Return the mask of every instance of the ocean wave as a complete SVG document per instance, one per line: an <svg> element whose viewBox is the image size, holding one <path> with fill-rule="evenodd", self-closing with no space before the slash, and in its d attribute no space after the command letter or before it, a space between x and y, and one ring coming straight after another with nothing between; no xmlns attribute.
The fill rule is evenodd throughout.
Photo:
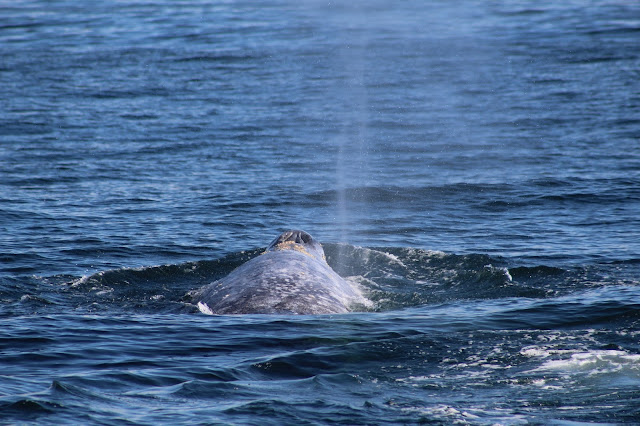
<svg viewBox="0 0 640 426"><path fill-rule="evenodd" d="M431 199L431 200L462 199L468 202L504 202L510 205L539 205L545 202L572 202L576 203L593 202L614 202L640 199L640 180L632 177L621 177L617 178L600 178L542 179L536 178L513 183L452 183L436 185L408 186L356 186L315 192L307 195L311 200L330 202L340 201L355 203L374 203L403 202L414 203L418 200Z"/></svg>
<svg viewBox="0 0 640 426"><path fill-rule="evenodd" d="M530 308L537 312L547 310L550 319L557 315L564 318L573 305L567 301L565 307L556 309L555 300L577 294L584 299L584 292L610 288L629 288L632 294L638 281L633 279L633 271L629 271L629 279L620 279L620 268L634 268L636 264L633 260L589 267L572 266L565 269L554 266L538 265L529 266L513 265L514 260L482 254L456 254L411 248L382 247L370 248L341 244L324 244L325 251L329 265L349 281L358 285L370 303L353 307L356 311L371 312L384 312L463 301L512 299L541 300L542 306ZM46 309L46 305L64 303L65 298L71 299L76 308L92 311L111 310L158 312L199 312L193 301L198 289L225 276L241 264L262 253L263 248L233 253L218 259L147 267L114 269L65 280L63 285L56 284L60 279L52 279L47 288L37 294L15 294L7 298L17 303L30 304L33 309ZM598 318L605 312L627 312L623 302L608 309L604 304ZM616 279L608 272L608 268L616 268ZM573 313L587 320L590 314ZM585 300L575 302L584 307Z"/></svg>

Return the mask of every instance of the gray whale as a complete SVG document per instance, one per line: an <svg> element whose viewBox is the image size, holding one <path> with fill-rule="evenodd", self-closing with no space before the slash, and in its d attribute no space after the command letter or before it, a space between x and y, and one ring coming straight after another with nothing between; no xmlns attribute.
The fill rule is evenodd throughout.
<svg viewBox="0 0 640 426"><path fill-rule="evenodd" d="M350 311L349 306L355 302L363 302L364 298L358 290L342 278L327 264L322 246L308 233L298 230L292 230L281 233L268 247L264 253L233 270L229 275L205 287L196 298L198 307L202 313L217 315L232 314L321 314L346 313Z"/></svg>

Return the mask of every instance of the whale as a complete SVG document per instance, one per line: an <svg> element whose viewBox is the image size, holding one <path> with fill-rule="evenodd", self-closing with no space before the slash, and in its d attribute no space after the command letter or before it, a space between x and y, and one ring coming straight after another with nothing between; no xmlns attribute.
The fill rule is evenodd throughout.
<svg viewBox="0 0 640 426"><path fill-rule="evenodd" d="M349 283L335 272L328 264L321 244L308 233L300 230L289 230L283 232L270 243L265 252L238 267L225 277L204 287L196 296L197 305L200 312L212 315L255 314L338 314L350 312L353 304L364 303L364 297L357 287Z"/></svg>

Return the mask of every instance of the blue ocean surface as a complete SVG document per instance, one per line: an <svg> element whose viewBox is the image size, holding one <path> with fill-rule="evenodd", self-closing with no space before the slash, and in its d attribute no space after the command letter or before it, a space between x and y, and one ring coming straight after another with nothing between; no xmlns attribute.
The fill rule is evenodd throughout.
<svg viewBox="0 0 640 426"><path fill-rule="evenodd" d="M26 0L0 3L0 424L292 424L620 424L640 422L640 6L634 1L314 1L171 1L165 0L47 1ZM331 315L203 315L192 294L260 253L283 229L305 229L323 244L329 264L368 299L350 313Z"/></svg>

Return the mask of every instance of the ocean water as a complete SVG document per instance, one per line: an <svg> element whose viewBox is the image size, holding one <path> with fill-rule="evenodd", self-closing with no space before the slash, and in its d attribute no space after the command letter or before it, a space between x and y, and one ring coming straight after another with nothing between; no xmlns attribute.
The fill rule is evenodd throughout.
<svg viewBox="0 0 640 426"><path fill-rule="evenodd" d="M618 424L640 422L640 6L632 1L289 1L23 1L0 3L0 424L152 424ZM303 228L323 243L330 266L365 293L369 303L343 315L202 315L193 302L193 291L219 278L262 251L275 236L287 228Z"/></svg>

